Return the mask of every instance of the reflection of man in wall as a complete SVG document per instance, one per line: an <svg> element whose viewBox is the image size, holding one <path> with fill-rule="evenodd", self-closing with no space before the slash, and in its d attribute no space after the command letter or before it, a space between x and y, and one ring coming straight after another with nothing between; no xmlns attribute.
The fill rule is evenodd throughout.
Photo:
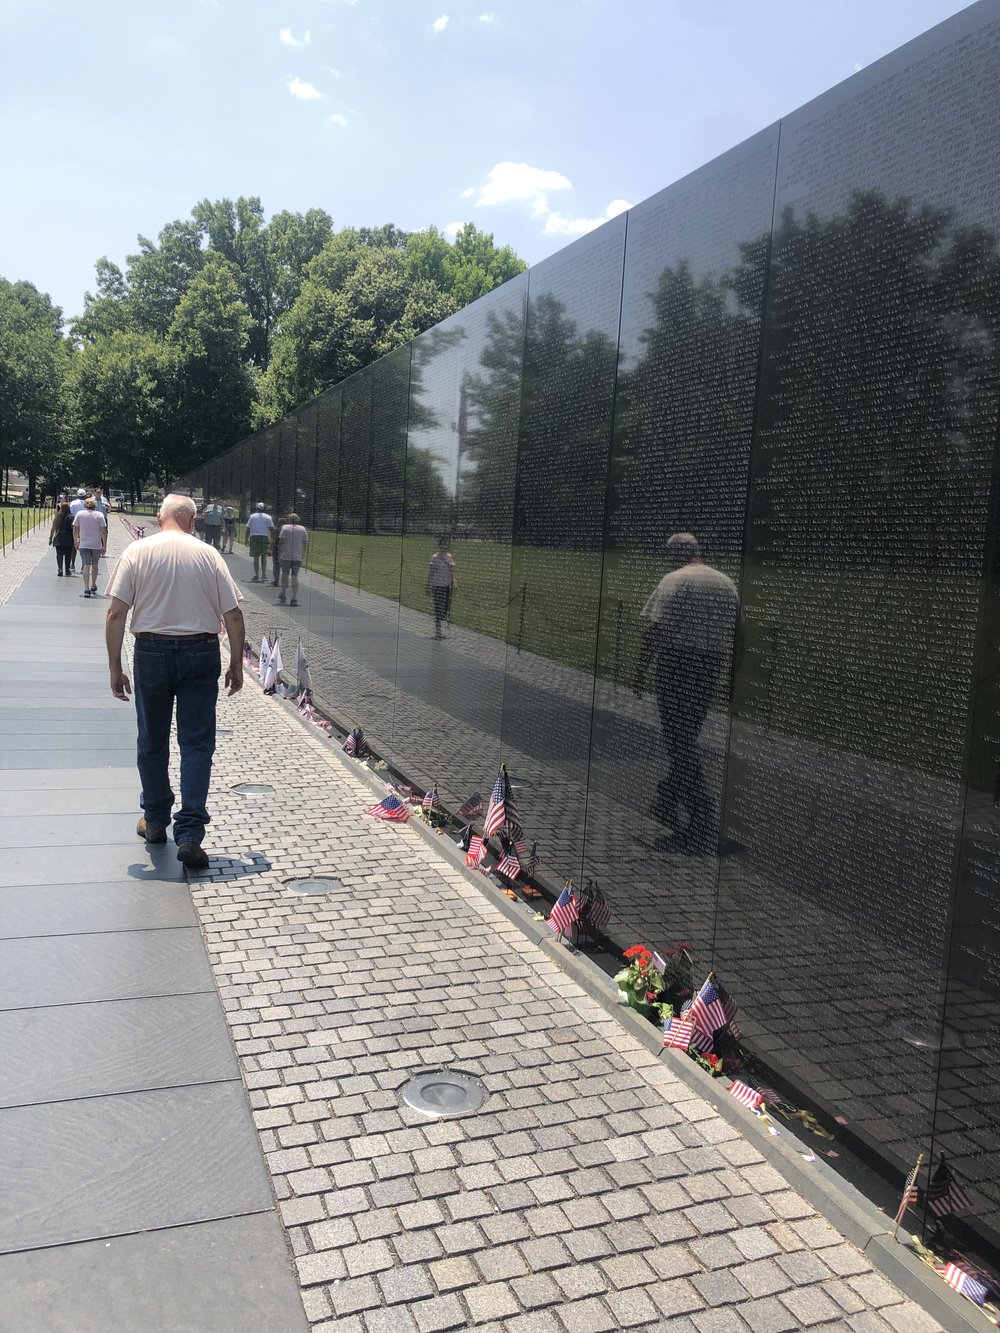
<svg viewBox="0 0 1000 1333"><path fill-rule="evenodd" d="M656 657L655 688L661 725L670 763L668 776L660 781L652 812L656 818L675 827L672 843L680 850L707 851L715 840L713 833L714 811L705 785L698 739L723 668L728 669L739 628L739 598L735 585L727 576L703 563L696 538L687 532L670 536L666 549L670 570L660 581L642 611L645 631L637 670L636 691L641 694L650 661ZM679 827L678 806L687 809L687 826Z"/></svg>

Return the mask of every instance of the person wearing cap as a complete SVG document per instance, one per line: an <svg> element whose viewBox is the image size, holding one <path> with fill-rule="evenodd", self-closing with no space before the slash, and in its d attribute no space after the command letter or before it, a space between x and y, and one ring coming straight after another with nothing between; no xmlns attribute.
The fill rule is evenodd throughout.
<svg viewBox="0 0 1000 1333"><path fill-rule="evenodd" d="M74 498L70 504L70 513L73 520L83 507L87 492L82 488L78 488ZM68 576L76 576L76 566L77 550L74 542L70 550L68 568L66 572Z"/></svg>
<svg viewBox="0 0 1000 1333"><path fill-rule="evenodd" d="M74 516L72 526L75 548L80 554L84 584L83 597L91 598L97 595L96 588L100 557L106 553L107 535L107 522L103 513L97 506L93 497L86 497L84 507Z"/></svg>
<svg viewBox="0 0 1000 1333"><path fill-rule="evenodd" d="M192 498L171 493L162 502L158 516L159 534L128 545L106 590L112 599L105 623L112 695L126 703L133 688L122 666L122 647L129 610L134 640L134 693L137 721L137 763L142 789L137 834L149 843L166 843L171 817L178 860L190 870L206 869L209 861L202 844L210 818L207 806L216 736L216 712L221 668L219 622L225 623L231 655L224 682L230 696L242 689L245 624L239 605L240 595L219 552L193 535L196 509ZM172 815L175 798L169 779L170 732L175 707L180 763L180 809Z"/></svg>
<svg viewBox="0 0 1000 1333"><path fill-rule="evenodd" d="M253 561L254 571L251 583L266 583L267 561L270 535L274 528L274 521L266 511L264 502L258 502L254 513L247 520L247 533L249 554Z"/></svg>
<svg viewBox="0 0 1000 1333"><path fill-rule="evenodd" d="M717 687L725 670L727 683L733 659L740 652L740 600L735 584L728 576L703 562L697 537L690 533L675 533L666 544L668 570L650 596L641 613L644 631L634 685L635 691L641 697L649 664L655 657L655 693L669 764L667 776L660 780L650 814L675 829L666 849L700 854L718 847L715 810L706 786L699 747L699 737ZM687 810L687 822L681 825L678 808Z"/></svg>

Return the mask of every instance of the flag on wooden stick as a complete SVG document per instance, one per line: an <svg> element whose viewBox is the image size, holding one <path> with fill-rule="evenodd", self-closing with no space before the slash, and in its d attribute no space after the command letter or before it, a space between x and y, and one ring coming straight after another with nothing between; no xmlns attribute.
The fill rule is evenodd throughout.
<svg viewBox="0 0 1000 1333"><path fill-rule="evenodd" d="M405 822L409 817L409 807L393 792L388 792L379 802L369 808L364 812L368 815L381 820L392 822Z"/></svg>
<svg viewBox="0 0 1000 1333"><path fill-rule="evenodd" d="M579 918L579 910L572 884L567 883L552 908L547 921L548 928L561 935L567 933Z"/></svg>
<svg viewBox="0 0 1000 1333"><path fill-rule="evenodd" d="M915 1206L919 1200L920 1192L916 1182L925 1157L922 1152L918 1157L914 1166L905 1184L900 1204L894 1219L895 1229L899 1226L907 1210Z"/></svg>
<svg viewBox="0 0 1000 1333"><path fill-rule="evenodd" d="M937 1217L947 1216L971 1208L971 1201L955 1178L942 1153L940 1161L928 1183L926 1197L929 1210Z"/></svg>

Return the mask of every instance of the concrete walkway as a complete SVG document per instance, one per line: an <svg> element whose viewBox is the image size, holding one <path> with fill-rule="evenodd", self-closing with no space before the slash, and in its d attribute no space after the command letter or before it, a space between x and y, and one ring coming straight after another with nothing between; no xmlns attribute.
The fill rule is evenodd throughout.
<svg viewBox="0 0 1000 1333"><path fill-rule="evenodd" d="M41 533L20 549L20 564L36 564L0 612L0 1250L0 1328L18 1333L85 1331L303 1329L305 1322L271 1188L191 899L172 845L149 849L136 838L135 712L110 697L101 631L106 601L83 599L81 578L59 579ZM7 592L16 580L16 554L0 570Z"/></svg>

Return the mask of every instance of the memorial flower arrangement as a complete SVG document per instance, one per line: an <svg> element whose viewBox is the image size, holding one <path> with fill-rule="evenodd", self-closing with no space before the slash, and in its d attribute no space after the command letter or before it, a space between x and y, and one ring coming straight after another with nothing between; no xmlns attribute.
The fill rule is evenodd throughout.
<svg viewBox="0 0 1000 1333"><path fill-rule="evenodd" d="M629 964L614 977L620 991L624 994L630 1007L655 1023L673 1014L673 1006L664 1000L665 986L663 975L653 967L653 953L643 945L635 945L624 951L623 956Z"/></svg>

